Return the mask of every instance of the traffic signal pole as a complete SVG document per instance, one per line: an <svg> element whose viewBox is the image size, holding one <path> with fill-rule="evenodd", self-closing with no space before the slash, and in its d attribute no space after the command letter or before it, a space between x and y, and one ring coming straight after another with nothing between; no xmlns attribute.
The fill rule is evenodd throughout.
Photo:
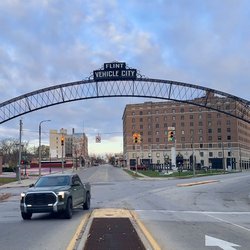
<svg viewBox="0 0 250 250"><path fill-rule="evenodd" d="M62 154L62 159L61 157L62 161L61 159L62 165L62 173L64 173L64 135L62 134L61 140Z"/></svg>

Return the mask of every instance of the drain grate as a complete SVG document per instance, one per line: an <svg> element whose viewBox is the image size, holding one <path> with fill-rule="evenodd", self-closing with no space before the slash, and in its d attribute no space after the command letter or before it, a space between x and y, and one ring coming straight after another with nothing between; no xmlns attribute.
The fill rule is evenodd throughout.
<svg viewBox="0 0 250 250"><path fill-rule="evenodd" d="M94 218L89 231L88 238L85 244L84 250L118 250L116 249L123 250L146 250L143 244L131 222L129 218Z"/></svg>

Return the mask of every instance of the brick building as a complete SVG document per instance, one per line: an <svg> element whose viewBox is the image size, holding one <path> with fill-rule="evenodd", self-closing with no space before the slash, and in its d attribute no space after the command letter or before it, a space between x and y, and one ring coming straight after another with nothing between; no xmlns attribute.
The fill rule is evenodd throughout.
<svg viewBox="0 0 250 250"><path fill-rule="evenodd" d="M165 102L147 102L139 104L132 104L126 105L123 115L123 129L124 157L128 167L136 164L141 165L161 165L168 163L175 165L181 164L185 168L191 168L193 163L193 158L197 169L204 166L220 169L226 168L241 169L250 169L250 124L223 113L212 110L216 108L222 111L229 111L233 116L235 112L242 112L239 103L222 97L210 96L208 106L212 109L207 109L197 105L204 103L204 99L200 98L195 100L197 106L192 104L169 101ZM168 132L170 127L175 128L175 139L172 143L168 141ZM140 133L143 142L137 144L133 143L133 133Z"/></svg>
<svg viewBox="0 0 250 250"><path fill-rule="evenodd" d="M88 159L88 139L85 133L74 133L74 130L72 130L72 134L68 134L66 129L60 129L60 131L54 130L50 130L50 159L54 160L61 159L62 157L62 152L64 158L73 159L85 160ZM62 147L61 142L61 138L64 137L64 144Z"/></svg>

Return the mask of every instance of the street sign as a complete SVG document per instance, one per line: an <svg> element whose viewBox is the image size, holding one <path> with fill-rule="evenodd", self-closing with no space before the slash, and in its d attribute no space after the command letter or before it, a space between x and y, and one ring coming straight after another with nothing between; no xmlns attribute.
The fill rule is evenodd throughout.
<svg viewBox="0 0 250 250"><path fill-rule="evenodd" d="M101 143L101 137L102 136L98 135L96 137L96 143Z"/></svg>

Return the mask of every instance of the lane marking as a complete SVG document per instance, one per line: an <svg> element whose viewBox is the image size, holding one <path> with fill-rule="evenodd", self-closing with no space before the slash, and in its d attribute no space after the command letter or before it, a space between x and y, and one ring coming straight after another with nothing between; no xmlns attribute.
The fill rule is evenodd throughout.
<svg viewBox="0 0 250 250"><path fill-rule="evenodd" d="M84 215L83 218L80 223L75 233L66 249L69 250L74 250L75 248L76 243L79 238L79 237L81 234L82 229L83 229L87 222L90 216L90 213L88 213Z"/></svg>
<svg viewBox="0 0 250 250"><path fill-rule="evenodd" d="M143 210L137 209L134 211L141 212L147 212L164 213L182 213L199 214L217 214L234 215L250 215L250 212L244 212L238 211L232 212L210 211L206 211L184 210L180 211L176 210Z"/></svg>
<svg viewBox="0 0 250 250"><path fill-rule="evenodd" d="M237 249L233 247L241 247L241 246L231 242L222 240L218 238L212 237L208 235L205 235L205 246L217 246L222 249L225 250L235 250Z"/></svg>
<svg viewBox="0 0 250 250"><path fill-rule="evenodd" d="M207 214L207 216L211 217L224 223L232 225L239 228L250 232L250 229L234 223L223 219L217 217L210 214Z"/></svg>
<svg viewBox="0 0 250 250"><path fill-rule="evenodd" d="M150 211L148 212L163 213L172 213L195 214L203 214L214 219L222 222L239 228L247 231L250 232L250 229L240 225L234 223L227 220L222 219L215 216L213 216L213 214L230 215L250 215L250 212L225 212L207 211L183 211L165 210L136 210L134 211L141 212L145 212Z"/></svg>
<svg viewBox="0 0 250 250"><path fill-rule="evenodd" d="M178 184L176 185L179 187L193 186L196 185L207 184L212 183L219 182L219 180L209 180L205 181L200 181L188 183Z"/></svg>

